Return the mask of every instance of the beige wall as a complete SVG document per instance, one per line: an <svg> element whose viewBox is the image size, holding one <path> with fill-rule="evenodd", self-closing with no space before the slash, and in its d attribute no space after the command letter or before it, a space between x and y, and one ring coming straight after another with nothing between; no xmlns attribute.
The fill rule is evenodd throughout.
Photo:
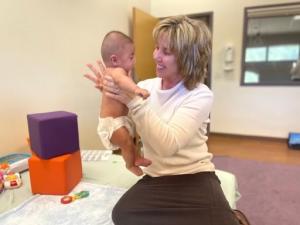
<svg viewBox="0 0 300 225"><path fill-rule="evenodd" d="M295 2L291 0L226 0L222 1L218 0L201 1L195 0L151 0L151 11L152 15L159 17L182 14L191 14L205 12L213 12L213 34L212 77L212 88L215 95L215 101L212 113L211 131L216 132L260 136L286 138L289 131L296 131L300 132L300 106L299 102L300 90L300 86L294 87L240 87L242 35L244 7L251 6L282 3ZM223 63L224 49L227 44L233 44L235 56L234 71L227 73L223 71Z"/></svg>
<svg viewBox="0 0 300 225"><path fill-rule="evenodd" d="M89 62L94 62L99 56L99 45L105 33L114 29L120 30L128 34L130 33L131 11L132 6L137 6L145 11L150 11L150 0L144 0L59 0L43 1L29 0L0 0L0 71L0 156L6 153L28 150L25 139L28 135L26 115L30 113L44 112L58 110L72 111L78 115L80 142L81 149L99 149L101 145L96 134L99 97L100 95L82 75L87 71L85 64Z"/></svg>
<svg viewBox="0 0 300 225"><path fill-rule="evenodd" d="M297 104L300 93L300 87L240 87L240 64L242 37L243 13L243 7L270 3L293 2L289 0L282 1L276 0L228 0L224 1L212 0L208 1L186 0L76 0L58 0L46 1L24 0L0 0L0 80L0 154L28 150L25 139L28 135L26 115L32 113L60 110L65 110L77 113L79 125L80 143L82 149L96 149L102 147L95 132L97 123L98 107L100 96L81 75L86 72L85 63L94 62L99 56L99 45L104 34L109 30L116 29L131 34L131 7L135 6L158 17L180 14L187 14L205 12L214 12L213 68L212 88L215 94L215 102L212 115L212 131L218 132L279 137L286 137L289 130L300 131L300 123L298 118L300 114L300 104ZM235 50L235 60L233 73L224 74L222 61L224 48L227 43L233 43Z"/></svg>

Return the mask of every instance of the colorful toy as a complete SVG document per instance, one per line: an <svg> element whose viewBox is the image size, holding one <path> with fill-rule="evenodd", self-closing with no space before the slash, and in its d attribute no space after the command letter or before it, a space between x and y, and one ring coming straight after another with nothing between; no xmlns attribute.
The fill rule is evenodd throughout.
<svg viewBox="0 0 300 225"><path fill-rule="evenodd" d="M4 173L0 170L0 179L2 182L3 178Z"/></svg>
<svg viewBox="0 0 300 225"><path fill-rule="evenodd" d="M4 189L4 185L2 180L0 178L0 194Z"/></svg>
<svg viewBox="0 0 300 225"><path fill-rule="evenodd" d="M2 168L6 170L5 174L6 173L10 173L11 172L15 173L18 172L22 172L28 169L28 160L30 156L30 154L26 153L12 153L14 154L10 154L0 157L0 172ZM6 168L3 168L4 167Z"/></svg>
<svg viewBox="0 0 300 225"><path fill-rule="evenodd" d="M4 163L0 163L0 173L4 174L8 172L9 168L10 168L8 163L6 162L2 162Z"/></svg>
<svg viewBox="0 0 300 225"><path fill-rule="evenodd" d="M78 126L77 119L77 115L73 113L62 111L56 111L54 112L38 113L27 115L29 134L28 142L32 151L32 155L28 161L31 186L31 190L33 194L60 195L66 195L79 183L82 177L82 167L79 140Z"/></svg>
<svg viewBox="0 0 300 225"><path fill-rule="evenodd" d="M0 170L0 194L4 189L3 176L3 174Z"/></svg>
<svg viewBox="0 0 300 225"><path fill-rule="evenodd" d="M20 187L22 184L22 182L21 177L19 173L15 173L11 174L3 175L3 179L4 187L7 189L12 189Z"/></svg>
<svg viewBox="0 0 300 225"><path fill-rule="evenodd" d="M61 198L61 203L64 204L68 204L78 199L80 199L85 198L89 196L89 192L87 191L82 191L78 193L73 194L75 195L69 196L65 196Z"/></svg>

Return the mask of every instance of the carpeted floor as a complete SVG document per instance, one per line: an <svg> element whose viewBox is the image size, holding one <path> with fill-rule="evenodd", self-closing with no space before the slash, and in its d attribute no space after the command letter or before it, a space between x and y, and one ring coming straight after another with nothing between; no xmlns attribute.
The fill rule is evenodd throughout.
<svg viewBox="0 0 300 225"><path fill-rule="evenodd" d="M247 216L250 221L251 225L300 225L300 166L260 162L252 160L237 159L235 158L224 156L215 156L213 161L215 164L217 169L220 169L231 172L236 175L239 187L239 191L242 196L237 204L237 208L243 211Z"/></svg>

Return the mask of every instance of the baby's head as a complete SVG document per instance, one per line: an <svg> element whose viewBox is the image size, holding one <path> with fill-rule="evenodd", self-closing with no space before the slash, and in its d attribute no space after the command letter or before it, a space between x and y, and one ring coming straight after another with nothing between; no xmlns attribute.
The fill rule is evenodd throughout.
<svg viewBox="0 0 300 225"><path fill-rule="evenodd" d="M123 68L126 72L128 72L133 69L135 61L134 48L133 42L131 38L119 31L112 31L108 33L107 33L104 38L102 43L101 50L101 54L103 61L107 68L108 67L119 67Z"/></svg>

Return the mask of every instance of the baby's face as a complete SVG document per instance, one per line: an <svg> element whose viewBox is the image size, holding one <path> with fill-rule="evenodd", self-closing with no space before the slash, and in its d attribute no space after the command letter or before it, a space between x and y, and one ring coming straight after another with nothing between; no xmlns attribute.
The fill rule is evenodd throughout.
<svg viewBox="0 0 300 225"><path fill-rule="evenodd" d="M127 44L126 44L122 50L122 51L119 57L119 66L123 68L126 72L128 72L133 69L135 62L134 45L130 43L129 43Z"/></svg>

